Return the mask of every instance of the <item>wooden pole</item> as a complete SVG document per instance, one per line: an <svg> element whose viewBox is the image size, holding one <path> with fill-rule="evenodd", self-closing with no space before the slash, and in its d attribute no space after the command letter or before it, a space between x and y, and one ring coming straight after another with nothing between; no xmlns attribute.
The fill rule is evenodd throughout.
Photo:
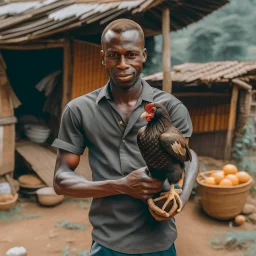
<svg viewBox="0 0 256 256"><path fill-rule="evenodd" d="M239 79L233 79L232 82L242 88L249 91L252 90L252 86L243 81L242 81Z"/></svg>
<svg viewBox="0 0 256 256"><path fill-rule="evenodd" d="M238 85L234 84L233 87L230 106L229 112L229 116L228 129L226 140L225 156L225 160L229 160L231 159L231 155L232 141L235 129L236 119L237 106L239 89Z"/></svg>
<svg viewBox="0 0 256 256"><path fill-rule="evenodd" d="M73 52L72 41L69 39L67 39L64 44L63 53L63 82L62 101L62 111L66 105L71 99L72 95L71 96L72 91L72 87L73 69Z"/></svg>
<svg viewBox="0 0 256 256"><path fill-rule="evenodd" d="M172 88L171 73L170 74L171 68L171 60L170 31L170 12L169 8L165 8L164 10L163 8L162 19L162 32L163 36L162 55L162 60L163 78L162 87L163 91L170 93L172 92Z"/></svg>

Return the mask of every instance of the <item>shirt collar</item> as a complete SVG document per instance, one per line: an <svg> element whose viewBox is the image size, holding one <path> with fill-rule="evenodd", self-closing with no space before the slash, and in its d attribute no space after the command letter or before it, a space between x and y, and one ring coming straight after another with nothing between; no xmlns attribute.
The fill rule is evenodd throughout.
<svg viewBox="0 0 256 256"><path fill-rule="evenodd" d="M149 102L153 102L153 88L144 80L140 78L139 78L136 83L141 83L143 87L142 86L142 90L141 97L140 95L141 100ZM110 81L108 81L106 85L103 87L102 88L96 100L96 104L98 104L101 99L105 97L107 99L111 99L111 97L109 93L109 89Z"/></svg>

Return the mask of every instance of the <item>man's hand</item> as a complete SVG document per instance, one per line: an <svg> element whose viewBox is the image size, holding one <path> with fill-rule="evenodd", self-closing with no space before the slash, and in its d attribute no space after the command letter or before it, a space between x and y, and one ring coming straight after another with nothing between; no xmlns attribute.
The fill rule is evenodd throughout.
<svg viewBox="0 0 256 256"><path fill-rule="evenodd" d="M148 171L147 167L144 167L139 169L132 172L128 175L121 180L123 180L122 191L123 193L138 199L144 199L146 200L152 197L157 193L161 191L163 186L163 182L153 178L147 175L147 171Z"/></svg>

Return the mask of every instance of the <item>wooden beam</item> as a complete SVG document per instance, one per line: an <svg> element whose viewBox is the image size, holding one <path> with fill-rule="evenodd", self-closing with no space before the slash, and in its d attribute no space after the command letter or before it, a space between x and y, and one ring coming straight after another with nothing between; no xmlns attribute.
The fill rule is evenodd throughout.
<svg viewBox="0 0 256 256"><path fill-rule="evenodd" d="M0 117L0 124L1 126L15 123L17 122L17 118L14 116L10 116L12 117Z"/></svg>
<svg viewBox="0 0 256 256"><path fill-rule="evenodd" d="M165 8L164 10L163 8L162 19L162 31L163 37L162 56L162 60L163 78L162 89L167 92L170 93L172 92L171 75L171 58L170 39L170 12L169 8Z"/></svg>
<svg viewBox="0 0 256 256"><path fill-rule="evenodd" d="M71 39L67 39L64 44L63 55L63 83L62 102L62 111L64 108L71 99L72 89L73 69L73 43Z"/></svg>
<svg viewBox="0 0 256 256"><path fill-rule="evenodd" d="M229 114L228 130L226 140L225 156L225 160L230 160L231 158L232 139L233 139L235 129L236 119L237 106L239 89L238 85L234 84L233 86L231 100Z"/></svg>
<svg viewBox="0 0 256 256"><path fill-rule="evenodd" d="M9 44L5 44L1 45L0 43L0 49L9 50L36 50L47 49L60 48L64 47L64 43L60 42L55 42L57 43L39 43L19 45L15 44L15 45Z"/></svg>
<svg viewBox="0 0 256 256"><path fill-rule="evenodd" d="M232 82L237 85L241 88L242 88L249 91L252 90L252 86L243 81L242 81L239 79L232 79Z"/></svg>
<svg viewBox="0 0 256 256"><path fill-rule="evenodd" d="M174 93L172 94L176 97L200 97L198 96L203 97L228 97L231 95L228 93L222 93L206 92L182 92L178 93Z"/></svg>

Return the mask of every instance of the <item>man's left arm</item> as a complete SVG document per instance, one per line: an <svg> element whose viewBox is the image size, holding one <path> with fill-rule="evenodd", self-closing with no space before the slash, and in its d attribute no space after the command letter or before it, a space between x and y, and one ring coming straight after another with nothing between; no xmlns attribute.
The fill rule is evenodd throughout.
<svg viewBox="0 0 256 256"><path fill-rule="evenodd" d="M192 122L189 113L187 109L182 103L179 103L169 110L169 114L173 125L178 129L179 129L182 134L186 139L186 140L189 145L189 140L192 135L193 129ZM184 177L182 189L182 193L180 196L182 202L184 207L188 200L192 191L196 177L197 177L197 170L191 168L191 162L186 162L185 164ZM192 162L193 160L193 154L192 156Z"/></svg>

